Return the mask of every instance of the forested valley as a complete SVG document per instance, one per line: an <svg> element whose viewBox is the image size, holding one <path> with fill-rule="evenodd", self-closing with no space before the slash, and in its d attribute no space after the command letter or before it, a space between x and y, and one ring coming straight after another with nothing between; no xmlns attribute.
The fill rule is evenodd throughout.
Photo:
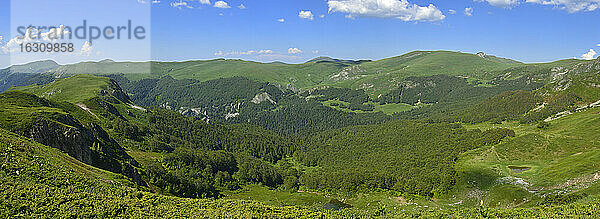
<svg viewBox="0 0 600 219"><path fill-rule="evenodd" d="M598 73L599 60L569 65L571 74L558 78L547 65L509 67L493 72L496 76L477 79L460 75L416 75L404 77L382 94L340 83L329 83L299 88L269 81L237 76L206 80L173 77L169 75L135 78L127 74L78 74L56 77L40 73L16 76L5 70L3 80L11 80L10 89L0 93L0 135L2 216L113 217L141 215L152 217L201 217L209 215L220 217L382 218L399 217L528 217L596 216L600 201L599 166L600 146L596 140L600 137ZM373 62L349 62L341 67L355 65L367 69Z"/></svg>

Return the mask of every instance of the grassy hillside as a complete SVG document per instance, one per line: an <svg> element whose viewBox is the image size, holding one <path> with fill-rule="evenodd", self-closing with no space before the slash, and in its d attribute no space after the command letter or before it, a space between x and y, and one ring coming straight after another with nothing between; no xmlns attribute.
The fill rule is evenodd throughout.
<svg viewBox="0 0 600 219"><path fill-rule="evenodd" d="M39 86L19 87L14 89L16 89L31 93L34 93L42 97L58 101L64 101L72 103L78 103L101 95L101 91L114 92L118 86L109 79L85 74L80 74L66 79L60 79L52 83L45 85Z"/></svg>
<svg viewBox="0 0 600 219"><path fill-rule="evenodd" d="M504 70L524 66L524 64L516 61L485 55L478 55L445 51L416 51L401 56L375 61L363 61L341 60L324 57L320 57L303 64L262 63L238 60L230 60L220 59L201 61L171 62L146 62L142 63L128 62L115 62L108 60L97 62L86 62L62 66L46 71L56 75L89 74L112 74L125 73L130 80L137 80L145 78L157 78L161 76L169 75L177 79L196 79L202 81L239 76L262 82L270 82L285 87L289 84L297 88L307 88L327 84L335 84L342 87L361 88L372 85L376 86L370 91L391 89L395 87L396 83L409 76L428 76L442 74L473 77L479 79L490 79L499 75Z"/></svg>
<svg viewBox="0 0 600 219"><path fill-rule="evenodd" d="M325 81L329 75L348 65L343 63L326 62L299 64L269 63L261 63L238 60L233 60L215 59L217 60L199 61L175 62L124 63L112 62L92 62L69 65L59 67L48 72L59 75L86 74L111 74L124 73L129 78L133 80L138 80L144 78L157 78L161 76L169 75L177 79L194 79L202 81L239 76L242 76L254 80L279 84L284 87L290 84L298 88L306 87L316 85Z"/></svg>
<svg viewBox="0 0 600 219"><path fill-rule="evenodd" d="M3 94L8 103L0 117L4 128L14 131L29 137L31 133L60 133L63 129L86 134L88 129L95 131L92 136L84 135L90 141L76 142L68 145L88 150L100 150L99 156L110 156L123 160L131 155L139 161L136 170L104 168L118 173L123 172L127 173L141 171L135 182L147 183L156 192L186 197L218 197L221 191L239 188L238 184L259 183L274 187L281 185L286 175L272 165L284 157L292 154L296 146L289 140L262 128L246 124L234 125L211 124L199 117L186 117L177 112L156 108L145 109L129 104L128 97L112 79L87 75L77 75L42 86L34 86L23 88L43 96L50 90L62 90L65 94L80 90L81 95L73 97L68 95L48 95L49 101L21 91L11 91ZM65 132L64 136L60 134L39 136L36 141L61 149L78 158L77 150L65 150L61 143L73 138L69 132ZM43 105L29 105L21 104L14 107L9 100L20 100L28 98L49 104ZM95 142L94 137L105 140L118 149L122 156L106 149L104 142ZM20 125L15 115L24 117L25 125ZM46 112L46 108L57 111L61 115L56 115ZM49 119L40 120L41 115L48 115ZM86 162L102 168L97 162ZM52 126L46 127L44 121L48 121ZM129 151L126 155L122 146Z"/></svg>
<svg viewBox="0 0 600 219"><path fill-rule="evenodd" d="M189 199L164 196L151 193L142 188L137 188L130 182L118 175L88 166L56 150L34 142L0 129L0 153L4 155L0 159L3 167L0 172L0 216L5 217L135 217L163 218L168 217L227 218L269 217L280 218L328 218L373 217L385 218L396 217L543 217L596 215L600 207L597 202L512 210L494 209L471 209L431 210L417 209L409 211L397 211L393 209L384 208L369 212L356 209L348 209L335 212L317 210L301 207L275 207L258 202L230 199Z"/></svg>
<svg viewBox="0 0 600 219"><path fill-rule="evenodd" d="M430 76L444 74L444 75L469 77L482 80L495 78L500 71L511 67L523 65L519 62L486 56L482 57L477 55L456 52L442 51L416 51L401 56L365 63L346 69L347 76L338 79L340 85L357 89L365 89L372 94L379 94L386 93L388 90L397 88L403 80L405 78L413 76Z"/></svg>
<svg viewBox="0 0 600 219"><path fill-rule="evenodd" d="M313 96L308 97L308 92L297 95L291 91L280 88L270 83L258 82L243 77L223 78L206 81L200 81L192 79L174 79L168 76L158 79L144 79L137 81L130 81L122 75L107 75L117 81L119 81L135 103L143 106L154 107L159 106L177 111L187 116L196 116L210 122L227 123L251 123L281 133L287 134L334 129L353 125L374 124L390 120L389 116L377 112L366 114L361 114L336 110L321 104L324 99L314 100ZM362 102L351 104L351 108L360 107L374 107L370 105L363 105ZM368 98L362 90L354 91L364 98ZM398 110L398 107L386 107L386 111ZM335 92L335 95L352 90L346 89L341 92ZM379 105L379 112L383 111Z"/></svg>
<svg viewBox="0 0 600 219"><path fill-rule="evenodd" d="M52 60L46 60L42 61L37 61L25 64L19 65L14 65L4 70L11 72L10 73L30 74L46 72L58 67L59 67L59 64Z"/></svg>
<svg viewBox="0 0 600 219"><path fill-rule="evenodd" d="M597 199L600 191L597 182L600 178L600 145L598 141L600 130L600 109L594 108L552 121L543 126L537 125L525 125L513 122L494 125L484 124L469 126L473 128L493 128L502 127L511 128L516 131L517 136L494 146L483 147L465 154L458 163L457 170L463 178L462 184L464 189L471 191L484 191L478 194L488 194L487 197L470 196L470 198L481 198L490 206L510 207L539 205L549 201L547 197L551 194L561 197L569 196L576 197L569 201ZM513 192L517 201L508 200L502 195L495 197L491 194L507 192L507 189Z"/></svg>
<svg viewBox="0 0 600 219"><path fill-rule="evenodd" d="M137 188L122 176L91 167L68 156L55 149L30 141L0 128L0 148L2 168L0 172L0 217L154 217L158 218L173 217L189 217L204 218L227 217L243 218L252 217L293 217L308 218L324 216L326 214L297 207L273 207L252 201L186 199L158 195L148 192L143 188Z"/></svg>
<svg viewBox="0 0 600 219"><path fill-rule="evenodd" d="M426 76L442 74L453 75L473 76L483 79L492 77L496 75L486 75L486 73L491 73L495 71L522 64L522 63L515 61L493 57L484 56L484 57L473 54L445 51L416 51L400 56L363 64L360 66L369 72L380 72L391 73L406 76Z"/></svg>
<svg viewBox="0 0 600 219"><path fill-rule="evenodd" d="M511 135L511 130L493 130L483 133L479 131L468 131L452 124L425 124L401 121L395 121L379 125L360 126L324 132L307 137L309 147L297 154L298 159L308 166L316 166L317 170L307 172L301 179L301 185L311 189L351 191L351 192L378 188L387 189L425 196L438 196L448 193L454 185L454 177L453 166L455 161L460 153L489 144L493 144L503 138Z"/></svg>
<svg viewBox="0 0 600 219"><path fill-rule="evenodd" d="M11 91L0 94L0 127L51 147L57 148L84 163L106 170L126 175L136 182L143 185L135 168L137 164L116 141L112 139L104 129L94 122L93 117L83 110L73 104L49 101L31 94L18 91Z"/></svg>
<svg viewBox="0 0 600 219"><path fill-rule="evenodd" d="M201 82L223 78L244 77L257 82L267 82L280 87L296 91L300 89L304 90L324 85L332 85L338 87L356 89L364 89L370 95L374 97L387 93L402 86L408 77L422 77L438 75L458 76L483 83L493 80L511 80L523 77L532 77L533 81L548 83L565 72L590 62L579 60L563 60L550 63L539 63L527 64L512 60L488 55L482 53L474 54L446 51L416 51L399 56L375 61L365 61L339 60L326 57L320 57L302 64L287 64L278 62L268 63L250 62L252 61L218 59L212 60L176 62L116 62L109 60L97 62L85 62L39 70L54 76L64 77L76 74L124 74L130 80L135 81L143 79L157 79L168 75L176 79L195 79ZM39 66L33 62L29 68Z"/></svg>
<svg viewBox="0 0 600 219"><path fill-rule="evenodd" d="M508 122L501 124L480 123L463 127L457 124L416 121L390 121L383 124L333 109L320 103L372 104L373 98L361 92L338 88L313 90L305 94L275 98L278 104L252 104L251 113L237 116L237 125L208 123L200 117L186 117L175 111L153 108L144 109L130 105L129 99L114 80L88 75L79 75L42 86L31 86L0 94L0 178L0 216L67 217L232 217L238 218L259 217L389 218L394 217L525 217L594 216L598 214L600 187L598 182L600 146L597 142L600 124L599 108L574 109L574 114L545 123L527 124ZM193 90L177 89L156 92L156 96L188 96L207 98L211 102L228 104L237 97L245 101L264 91L267 84L246 80L219 79L202 82L188 80L189 86L203 93L195 96ZM68 139L77 139L77 133L89 140L73 145L101 151L100 156L121 156L101 149L109 143L135 159L141 178L146 184L132 183L133 178L99 169L80 162L80 155L56 146ZM441 83L448 80L428 80L437 76L417 82L426 85L431 81L447 90L431 90L432 86L414 86L410 96L398 95L400 102L414 104L421 98L429 104L466 97L511 90L510 84L504 87L494 79L481 84L460 78L463 90ZM480 117L514 118L540 101L532 96L535 91L511 91L482 101L476 110L490 112ZM565 88L587 93L583 102L594 99L595 65L580 65L581 71L568 77L572 85ZM529 76L505 82L517 82L533 87ZM520 65L510 61L478 56L500 64ZM170 79L167 87L177 87L181 81ZM338 206L351 207L338 211L322 210ZM546 86L552 95L559 83ZM312 129L310 133L298 131L298 127ZM355 126L347 120L371 125ZM49 142L39 136L53 136ZM249 122L257 124L267 128L244 124ZM289 135L283 135L265 129L272 129ZM44 144L33 142L25 136Z"/></svg>
<svg viewBox="0 0 600 219"><path fill-rule="evenodd" d="M591 61L579 60L564 60L548 63L536 63L526 64L515 61L482 54L478 55L445 51L416 51L400 56L361 64L346 68L337 81L335 85L357 89L364 89L370 94L374 95L385 94L390 90L396 89L402 85L407 77L420 77L438 75L459 76L472 81L479 81L484 82L492 80L512 80L524 77L531 77L534 82L548 83L558 74L577 69Z"/></svg>

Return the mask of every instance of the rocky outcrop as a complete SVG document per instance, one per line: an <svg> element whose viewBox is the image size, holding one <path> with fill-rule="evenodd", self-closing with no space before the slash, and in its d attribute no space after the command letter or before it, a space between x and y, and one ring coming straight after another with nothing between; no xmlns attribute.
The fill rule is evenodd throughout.
<svg viewBox="0 0 600 219"><path fill-rule="evenodd" d="M64 105L60 106L31 94L16 91L0 94L0 105L11 107L7 109L0 109L1 115L6 118L0 123L0 127L7 130L20 135L47 146L55 148L82 162L98 168L116 173L120 173L128 177L140 185L145 185L138 172L135 167L138 165L133 158L129 156L121 146L113 139L109 135L100 125L92 122L85 124L69 113L78 108L75 106L71 107ZM2 110L12 111L15 116L11 115ZM102 102L109 104L97 98Z"/></svg>
<svg viewBox="0 0 600 219"><path fill-rule="evenodd" d="M252 103L259 104L263 102L268 101L272 104L276 104L276 103L271 97L268 93L264 92L262 93L256 94L254 98L251 101Z"/></svg>
<svg viewBox="0 0 600 219"><path fill-rule="evenodd" d="M42 144L56 148L83 162L91 165L93 163L91 147L99 146L99 142L97 142L91 132L81 126L76 125L73 119L68 117L64 117L68 124L61 123L47 120L41 120L35 121L30 129L24 130L20 134Z"/></svg>
<svg viewBox="0 0 600 219"><path fill-rule="evenodd" d="M22 130L14 130L16 133L29 138L37 142L60 150L72 157L84 163L106 170L116 173L120 173L128 177L134 182L140 185L145 185L145 183L136 169L137 164L134 159L130 157L120 145L113 139L98 125L91 123L87 129L74 118L68 115L58 116L55 120L43 118L36 119L29 127Z"/></svg>
<svg viewBox="0 0 600 219"><path fill-rule="evenodd" d="M112 79L110 79L110 83L106 90L102 90L99 92L101 97L107 101L113 103L118 103L112 98L115 98L120 101L127 104L131 104L132 102L126 92L119 86L117 82Z"/></svg>

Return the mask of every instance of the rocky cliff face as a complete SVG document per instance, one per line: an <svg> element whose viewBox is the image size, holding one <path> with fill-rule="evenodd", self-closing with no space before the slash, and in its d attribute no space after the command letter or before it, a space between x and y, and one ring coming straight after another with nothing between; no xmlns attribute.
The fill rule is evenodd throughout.
<svg viewBox="0 0 600 219"><path fill-rule="evenodd" d="M0 94L0 127L40 143L60 150L76 159L92 166L116 173L120 173L130 178L135 182L141 185L145 185L135 167L138 166L135 160L126 153L124 148L119 145L102 127L89 119L82 117L83 112L79 112L77 106L70 106L66 103L54 103L30 94L18 91L11 91ZM96 98L108 106L111 104Z"/></svg>
<svg viewBox="0 0 600 219"><path fill-rule="evenodd" d="M250 101L255 104L259 104L266 101L270 102L272 104L276 104L276 103L271 97L268 93L264 92L262 93L256 94L254 98Z"/></svg>
<svg viewBox="0 0 600 219"><path fill-rule="evenodd" d="M118 99L119 100L124 103L132 103L132 102L126 92L119 86L117 82L112 79L110 79L110 83L107 89L105 90L101 90L100 92L100 96L104 99L108 101L108 102L115 103L113 99L114 98Z"/></svg>
<svg viewBox="0 0 600 219"><path fill-rule="evenodd" d="M57 148L75 158L78 160L91 165L93 164L91 147L99 146L99 142L94 137L90 131L75 123L73 119L68 117L64 119L71 120L66 124L62 124L57 122L45 120L39 120L35 122L29 130L22 130L20 134L42 144Z"/></svg>
<svg viewBox="0 0 600 219"><path fill-rule="evenodd" d="M60 118L56 121L41 119L36 120L28 129L17 131L17 134L27 137L39 143L56 148L76 159L90 165L116 173L120 173L126 176L139 185L146 185L135 168L137 164L134 159L130 157L120 145L116 142L99 126L91 123L87 129L75 119L67 115Z"/></svg>

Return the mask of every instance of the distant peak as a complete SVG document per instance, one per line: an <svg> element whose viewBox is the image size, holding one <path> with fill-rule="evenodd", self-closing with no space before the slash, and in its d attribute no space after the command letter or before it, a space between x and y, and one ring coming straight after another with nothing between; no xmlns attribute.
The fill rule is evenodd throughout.
<svg viewBox="0 0 600 219"><path fill-rule="evenodd" d="M308 61L307 62L307 63L316 62L321 62L326 61L333 62L340 61L340 60L325 56L319 56L319 57L312 59Z"/></svg>
<svg viewBox="0 0 600 219"><path fill-rule="evenodd" d="M17 65L19 66L32 65L45 65L54 66L58 66L59 64L53 60L39 60L41 61L36 61L21 65Z"/></svg>
<svg viewBox="0 0 600 219"><path fill-rule="evenodd" d="M59 64L53 60L42 60L40 61L36 61L25 64L19 65L14 65L10 67L10 70L15 73L38 73L53 69L59 66Z"/></svg>
<svg viewBox="0 0 600 219"><path fill-rule="evenodd" d="M336 59L329 57L324 56L320 56L320 57L315 58L308 61L305 63L318 63L327 62L331 63L350 64L359 64L365 62L369 62L372 60L348 60Z"/></svg>
<svg viewBox="0 0 600 219"><path fill-rule="evenodd" d="M110 59L106 59L99 62L100 63L115 63L115 61Z"/></svg>

